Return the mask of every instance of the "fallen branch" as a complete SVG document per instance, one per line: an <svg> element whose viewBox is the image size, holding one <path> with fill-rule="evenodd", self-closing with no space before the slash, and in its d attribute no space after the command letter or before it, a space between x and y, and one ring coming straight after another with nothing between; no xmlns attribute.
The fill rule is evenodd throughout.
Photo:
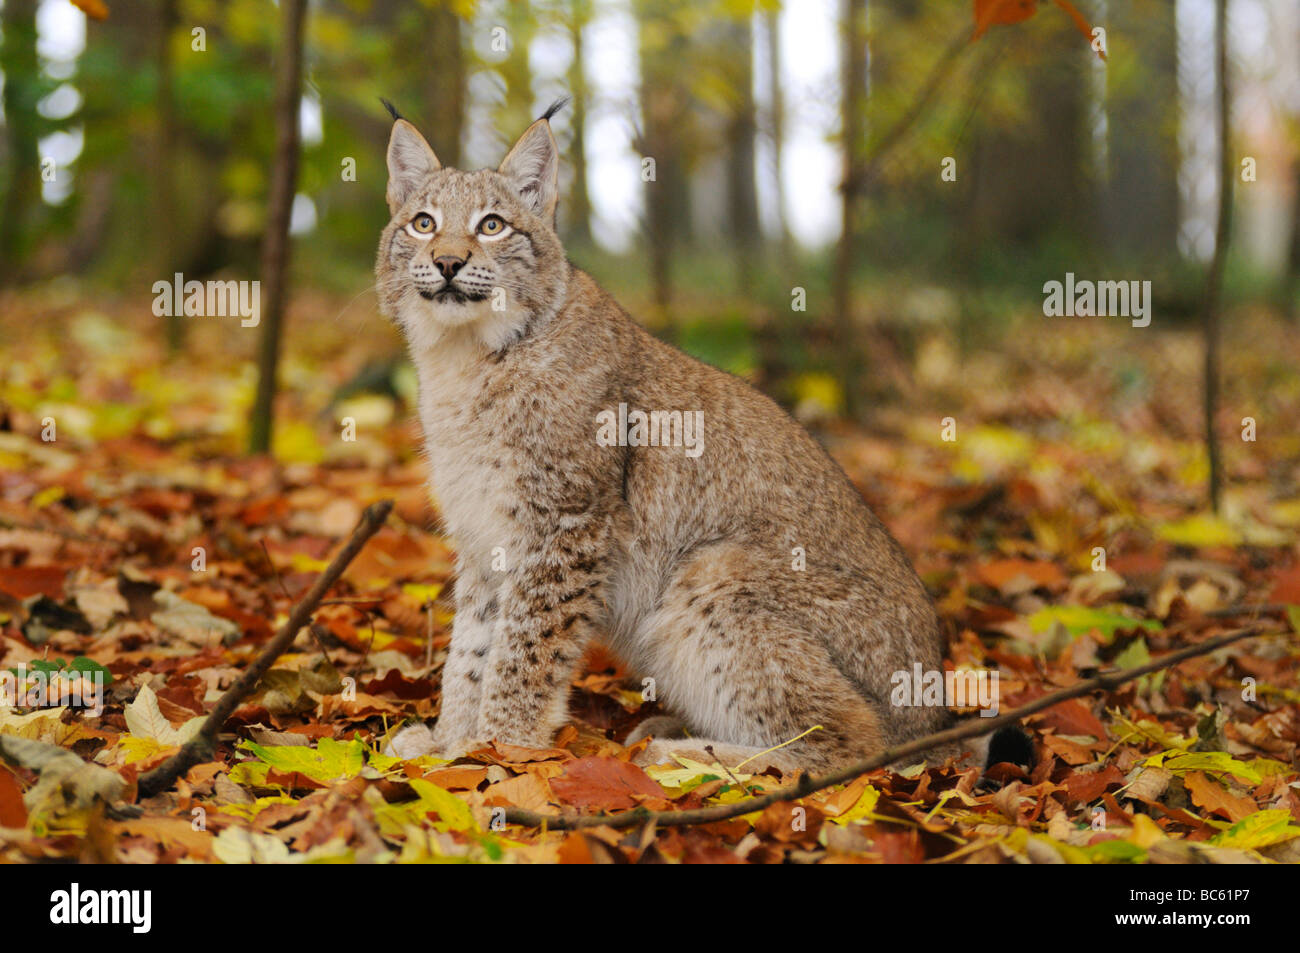
<svg viewBox="0 0 1300 953"><path fill-rule="evenodd" d="M1125 683L1198 656L1205 655L1242 639L1264 633L1268 626L1257 623L1170 653L1155 661L1132 669L1110 671L1034 700L1011 711L989 718L973 718L956 727L919 738L820 777L802 775L795 784L767 794L728 804L678 811L652 811L642 808L617 814L574 815L570 814L548 815L518 808L506 808L504 821L529 827L544 827L554 830L569 830L599 826L622 828L651 822L659 826L683 826L721 821L763 809L774 803L796 799L825 788L850 781L858 776L934 747L983 735L1062 702L1099 690L1111 690Z"/></svg>
<svg viewBox="0 0 1300 953"><path fill-rule="evenodd" d="M257 658L222 695L194 738L182 746L176 754L139 779L138 789L141 796L150 796L166 789L192 767L212 758L215 752L217 734L238 705L251 693L271 666L292 643L328 591L337 581L371 536L383 526L393 506L393 500L382 500L367 507L344 548L334 557L309 590L293 608L288 618Z"/></svg>

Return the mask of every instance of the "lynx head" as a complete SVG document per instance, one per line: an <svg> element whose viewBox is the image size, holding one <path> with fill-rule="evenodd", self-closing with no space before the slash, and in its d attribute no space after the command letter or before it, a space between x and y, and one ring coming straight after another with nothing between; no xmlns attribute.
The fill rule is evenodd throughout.
<svg viewBox="0 0 1300 953"><path fill-rule="evenodd" d="M507 346L560 306L565 293L568 265L554 225L558 191L558 150L548 120L564 103L560 100L526 130L497 169L468 172L443 167L423 136L396 112L387 155L388 172L387 200L392 218L381 239L376 266L381 311L399 325L413 350L433 347L453 328L465 329L494 351Z"/></svg>

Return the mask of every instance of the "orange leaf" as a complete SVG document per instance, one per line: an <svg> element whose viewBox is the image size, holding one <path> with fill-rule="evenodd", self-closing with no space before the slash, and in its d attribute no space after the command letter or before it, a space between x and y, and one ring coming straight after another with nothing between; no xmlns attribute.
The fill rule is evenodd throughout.
<svg viewBox="0 0 1300 953"><path fill-rule="evenodd" d="M34 595L42 594L54 599L62 598L64 589L64 579L72 566L50 565L48 566L26 566L0 567L0 591L19 599L24 599Z"/></svg>
<svg viewBox="0 0 1300 953"><path fill-rule="evenodd" d="M611 758L585 757L566 764L564 775L551 780L551 791L564 802L583 808L614 809L626 809L634 807L649 797L666 803L667 797L663 789L637 766Z"/></svg>
<svg viewBox="0 0 1300 953"><path fill-rule="evenodd" d="M1089 763L1094 759L1088 748L1067 738L1053 734L1043 735L1043 743L1051 752L1062 759L1067 765L1076 766Z"/></svg>
<svg viewBox="0 0 1300 953"><path fill-rule="evenodd" d="M0 827L13 828L22 828L26 826L27 818L27 812L23 801L21 788L15 776L8 770L0 767Z"/></svg>
<svg viewBox="0 0 1300 953"><path fill-rule="evenodd" d="M1009 25L1022 22L1034 16L1041 0L974 0L975 29L971 41L979 39L992 25ZM1068 0L1054 0L1052 1L1070 17L1076 28L1091 45L1093 39L1091 26L1075 6ZM1098 54L1103 61L1107 59L1104 51L1098 50Z"/></svg>
<svg viewBox="0 0 1300 953"><path fill-rule="evenodd" d="M1192 771L1184 775L1183 782L1195 804L1213 814L1217 814L1235 823L1259 809L1253 799L1234 795L1228 791L1218 782L1207 777L1204 773Z"/></svg>
<svg viewBox="0 0 1300 953"><path fill-rule="evenodd" d="M1022 22L1030 18L1038 11L1038 0L974 0L975 29L972 40L978 39L993 25L1007 25Z"/></svg>
<svg viewBox="0 0 1300 953"><path fill-rule="evenodd" d="M1036 586L1047 588L1063 585L1066 581L1065 575L1054 562L1019 558L1009 558L989 562L976 567L975 574L980 581L999 590L1024 577Z"/></svg>
<svg viewBox="0 0 1300 953"><path fill-rule="evenodd" d="M1092 28L1088 22L1069 0L1054 0L1057 6L1064 10L1079 31L1091 45L1093 41ZM1105 50L1098 50L1098 55L1104 62L1107 58Z"/></svg>
<svg viewBox="0 0 1300 953"><path fill-rule="evenodd" d="M108 9L103 0L71 0L72 4L83 11L89 17L98 20L104 20L108 18L109 13Z"/></svg>

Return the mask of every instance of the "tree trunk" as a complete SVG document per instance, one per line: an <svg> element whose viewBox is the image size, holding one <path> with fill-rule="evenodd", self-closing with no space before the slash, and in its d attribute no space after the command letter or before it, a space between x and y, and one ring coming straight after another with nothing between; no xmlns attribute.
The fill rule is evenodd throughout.
<svg viewBox="0 0 1300 953"><path fill-rule="evenodd" d="M1134 255L1151 264L1169 264L1158 259L1176 254L1179 218L1179 152L1177 140L1178 66L1175 4L1162 0L1127 0L1109 5L1109 36L1114 38L1107 83L1109 177L1107 201L1103 205L1108 245L1131 261Z"/></svg>
<svg viewBox="0 0 1300 953"><path fill-rule="evenodd" d="M682 35L675 14L680 4L677 0L636 0L633 7L638 19L641 75L639 93L644 129L635 146L643 158L643 177L645 181L645 212L653 302L657 323L671 339L677 330L672 308L673 291L672 262L680 232L689 228L687 174L685 150L686 126L689 120L683 74L688 47L687 39ZM653 178L645 172L648 159L653 163Z"/></svg>
<svg viewBox="0 0 1300 953"><path fill-rule="evenodd" d="M780 10L776 8L766 8L763 13L765 28L769 74L769 130L773 169L773 197L777 227L777 246L780 250L783 262L790 263L793 256L793 244L788 225L785 204L785 193L783 177L783 161L785 126L785 110L784 91L781 80L782 64L780 49Z"/></svg>
<svg viewBox="0 0 1300 953"><path fill-rule="evenodd" d="M170 49L170 39L178 21L176 0L158 0L158 17L155 27L155 54L158 76L156 145L150 158L154 171L154 215L155 269L159 276L166 277L172 275L175 262L176 244L174 239L176 219L175 184L176 150L176 124L174 102L174 77ZM178 354L184 348L185 320L183 313L173 313L165 318L168 355Z"/></svg>
<svg viewBox="0 0 1300 953"><path fill-rule="evenodd" d="M750 297L752 291L755 257L761 244L755 173L755 141L757 127L753 89L753 34L751 20L748 16L742 16L728 26L732 54L726 59L735 100L727 125L728 221L734 254L738 295L742 298Z"/></svg>
<svg viewBox="0 0 1300 953"><path fill-rule="evenodd" d="M1219 346L1222 287L1231 230L1234 172L1234 163L1231 151L1231 92L1228 74L1229 64L1227 30L1227 0L1216 0L1215 19L1216 88L1219 114L1218 135L1220 155L1220 188L1215 248L1208 275L1203 309L1204 361L1204 423L1209 466L1209 503L1214 512L1219 512L1222 482L1221 459L1215 424L1219 400Z"/></svg>
<svg viewBox="0 0 1300 953"><path fill-rule="evenodd" d="M1283 283L1283 312L1287 319L1294 323L1300 315L1300 261L1300 156L1293 161L1293 194L1291 231L1288 256Z"/></svg>
<svg viewBox="0 0 1300 953"><path fill-rule="evenodd" d="M572 132L569 153L569 162L573 176L568 199L566 216L569 242L581 246L590 245L592 241L590 227L591 208L585 151L585 125L590 93L586 81L586 62L582 36L591 16L591 0L570 0L568 25L572 51L572 58L568 77L572 114L571 124Z"/></svg>
<svg viewBox="0 0 1300 953"><path fill-rule="evenodd" d="M1017 61L1028 79L1027 118L1012 128L999 128L986 124L977 132L971 153L970 174L958 178L964 183L978 241L1031 248L1060 235L1089 234L1097 203L1093 200L1084 163L1089 151L1086 138L1088 57L1093 55L1064 17L1026 25L1010 35L1008 55L1023 57ZM1036 37L1030 27L1047 33Z"/></svg>
<svg viewBox="0 0 1300 953"><path fill-rule="evenodd" d="M0 48L0 70L4 74L3 105L5 121L5 190L0 205L0 285L16 282L21 276L22 264L29 250L31 219L41 196L41 160L38 149L38 119L36 106L40 95L40 79L36 45L36 0L5 0L0 20L3 26L3 44Z"/></svg>
<svg viewBox="0 0 1300 953"><path fill-rule="evenodd" d="M530 49L538 27L537 15L525 3L509 2L506 6L505 19L509 48L508 53L496 68L505 82L505 95L503 105L497 117L498 127L508 147L527 126L537 118L532 85L533 78L529 58Z"/></svg>
<svg viewBox="0 0 1300 953"><path fill-rule="evenodd" d="M268 453L272 445L273 411L290 254L289 229L296 184L299 149L299 113L301 104L304 36L307 0L281 0L283 31L282 50L275 81L275 103L276 141L268 200L267 224L262 247L261 274L266 306L261 311L262 332L258 361L259 377L250 433L250 452Z"/></svg>
<svg viewBox="0 0 1300 953"><path fill-rule="evenodd" d="M856 418L860 410L860 360L857 345L857 331L852 314L852 274L860 224L859 207L863 184L861 154L867 75L867 0L844 0L841 111L841 132L843 169L841 185L841 233L837 249L833 282L833 325L837 340L838 368L847 414Z"/></svg>
<svg viewBox="0 0 1300 953"><path fill-rule="evenodd" d="M461 146L467 97L467 77L463 49L460 19L448 4L439 4L430 11L430 44L424 48L429 70L429 115L428 139L442 165L459 168L462 162Z"/></svg>

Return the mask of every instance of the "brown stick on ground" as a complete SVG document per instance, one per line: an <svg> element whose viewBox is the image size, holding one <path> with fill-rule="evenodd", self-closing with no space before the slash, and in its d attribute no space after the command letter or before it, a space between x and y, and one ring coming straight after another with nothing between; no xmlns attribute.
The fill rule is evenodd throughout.
<svg viewBox="0 0 1300 953"><path fill-rule="evenodd" d="M652 822L660 826L683 826L724 820L763 809L772 804L805 796L815 791L851 780L860 775L935 746L980 736L1064 701L1101 689L1110 690L1127 682L1197 656L1204 655L1244 638L1265 633L1266 624L1257 623L1170 653L1148 664L1131 669L1112 671L1034 700L1011 711L989 718L974 718L954 728L926 736L884 751L868 759L819 777L804 775L793 785L767 794L724 805L680 811L651 811L641 808L614 815L548 815L517 808L505 808L505 822L531 827L544 827L554 830L569 830L598 826L621 828Z"/></svg>
<svg viewBox="0 0 1300 953"><path fill-rule="evenodd" d="M383 526L394 504L392 500L382 500L367 507L344 548L335 556L305 595L294 606L287 620L257 658L223 694L195 737L188 742L173 756L139 779L138 789L141 796L150 796L166 789L192 767L211 758L215 751L217 734L233 711L253 690L275 661L292 643L325 595L375 532Z"/></svg>

